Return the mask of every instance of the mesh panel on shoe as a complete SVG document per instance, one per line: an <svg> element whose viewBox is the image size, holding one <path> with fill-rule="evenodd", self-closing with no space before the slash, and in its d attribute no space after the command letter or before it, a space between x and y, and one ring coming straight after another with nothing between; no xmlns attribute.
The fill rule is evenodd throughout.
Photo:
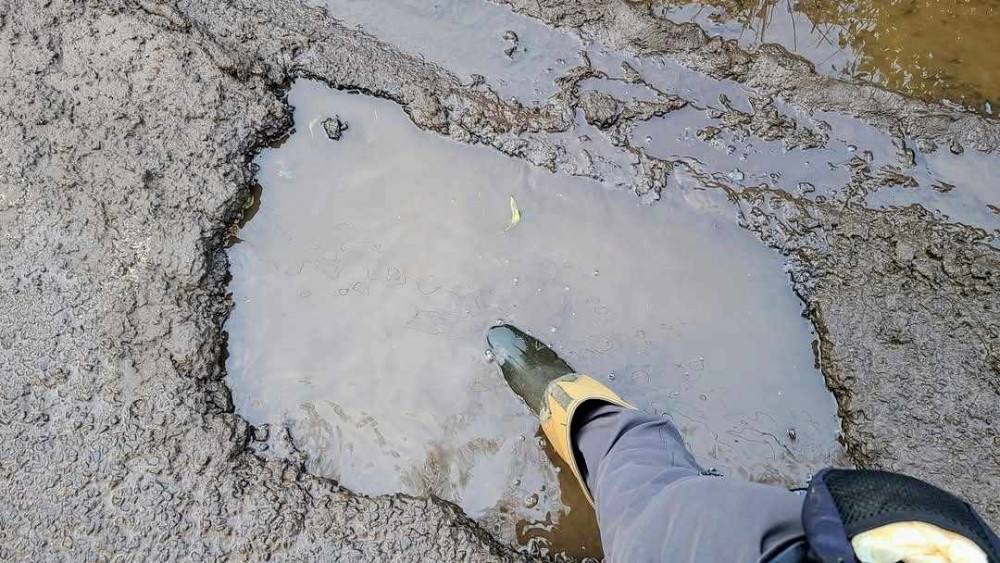
<svg viewBox="0 0 1000 563"><path fill-rule="evenodd" d="M832 470L825 477L824 481L842 518L848 537L891 523L907 521L920 521L930 523L968 538L981 547L987 554L991 562L1000 563L1000 553L984 526L963 501L947 492L915 478L888 472L864 470Z"/></svg>

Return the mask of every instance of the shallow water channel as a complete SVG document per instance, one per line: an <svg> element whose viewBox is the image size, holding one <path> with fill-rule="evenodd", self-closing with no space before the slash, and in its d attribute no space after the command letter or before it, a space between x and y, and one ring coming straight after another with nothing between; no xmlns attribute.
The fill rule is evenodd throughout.
<svg viewBox="0 0 1000 563"><path fill-rule="evenodd" d="M283 145L259 156L260 207L230 251L234 310L229 320L229 381L239 412L256 425L288 426L312 473L328 476L356 492L433 494L455 502L504 540L524 545L531 540L574 555L599 555L599 542L591 515L575 488L561 483L529 410L512 394L484 355L486 329L502 318L548 341L577 369L597 376L639 407L674 417L701 463L743 478L794 485L840 456L834 402L814 364L811 329L788 286L780 258L734 224L734 209L714 192L677 189L652 206L588 180L551 174L487 149L463 145L417 129L396 104L300 80L290 92L296 130ZM328 139L320 121L336 114L350 125L339 142ZM510 228L512 197L521 211L521 221Z"/></svg>

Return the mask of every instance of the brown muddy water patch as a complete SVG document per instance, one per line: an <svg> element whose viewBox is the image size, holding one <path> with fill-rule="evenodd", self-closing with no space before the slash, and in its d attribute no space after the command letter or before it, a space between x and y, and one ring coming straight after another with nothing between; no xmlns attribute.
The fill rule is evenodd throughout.
<svg viewBox="0 0 1000 563"><path fill-rule="evenodd" d="M948 100L983 113L995 115L995 107L1000 98L1000 65L996 59L1000 48L1000 0L902 0L889 2L876 0L708 0L697 2L682 0L660 0L654 3L658 12L671 20L696 22L712 34L735 39L748 48L764 43L778 43L812 61L820 72L870 81L929 101Z"/></svg>
<svg viewBox="0 0 1000 563"><path fill-rule="evenodd" d="M300 81L289 93L297 128L284 145L258 157L261 205L230 251L234 310L226 326L229 336L228 380L239 412L257 426L288 427L311 472L331 477L357 492L431 494L453 501L504 540L523 545L529 541L576 555L599 555L599 542L589 509L551 460L532 414L509 390L484 355L484 331L499 319L514 323L552 343L574 367L602 379L641 408L672 416L702 463L743 479L801 485L810 473L840 459L835 404L814 364L811 329L787 283L781 259L735 225L734 210L719 192L678 188L652 206L588 180L551 174L484 148L470 147L416 129L396 104ZM350 125L340 141L328 140L320 121L336 114ZM512 196L521 211L521 222L509 229Z"/></svg>

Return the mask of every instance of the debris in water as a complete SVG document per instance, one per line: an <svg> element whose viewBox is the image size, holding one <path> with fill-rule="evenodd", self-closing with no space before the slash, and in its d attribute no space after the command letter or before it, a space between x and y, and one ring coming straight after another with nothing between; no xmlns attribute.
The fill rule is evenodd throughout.
<svg viewBox="0 0 1000 563"><path fill-rule="evenodd" d="M696 137L701 140L706 142L717 138L721 134L721 129L712 125L696 131Z"/></svg>
<svg viewBox="0 0 1000 563"><path fill-rule="evenodd" d="M789 438L794 443L797 439L797 432L795 428L790 428L787 430L787 434Z"/></svg>
<svg viewBox="0 0 1000 563"><path fill-rule="evenodd" d="M932 186L933 189L941 193L946 193L952 191L955 187L955 185L944 181L940 180Z"/></svg>
<svg viewBox="0 0 1000 563"><path fill-rule="evenodd" d="M507 231L511 229L519 223L521 219L521 214L517 203L514 197L512 195L510 198L511 218L510 222L505 231Z"/></svg>
<svg viewBox="0 0 1000 563"><path fill-rule="evenodd" d="M532 508L537 505L539 499L537 495L533 494L525 497L524 503L527 508Z"/></svg>
<svg viewBox="0 0 1000 563"><path fill-rule="evenodd" d="M815 186L811 183L807 182L800 182L797 187L798 195L804 195L815 192L816 190Z"/></svg>
<svg viewBox="0 0 1000 563"><path fill-rule="evenodd" d="M503 37L504 40L513 44L504 50L506 57L513 58L513 54L514 54L518 48L519 44L519 38L517 34L512 30L507 30Z"/></svg>
<svg viewBox="0 0 1000 563"><path fill-rule="evenodd" d="M344 131L348 130L348 125L346 121L341 120L338 114L333 117L323 120L322 124L328 138L332 140L340 140Z"/></svg>

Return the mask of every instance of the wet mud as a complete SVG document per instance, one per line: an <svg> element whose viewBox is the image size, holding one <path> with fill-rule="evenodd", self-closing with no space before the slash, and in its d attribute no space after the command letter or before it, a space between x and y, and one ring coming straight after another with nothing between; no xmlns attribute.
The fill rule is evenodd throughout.
<svg viewBox="0 0 1000 563"><path fill-rule="evenodd" d="M548 23L588 53L555 61L550 85L525 75L516 95L488 74L457 74L337 19L335 4L320 9L284 0L216 2L84 2L0 0L0 58L6 66L0 90L0 366L5 374L0 412L3 536L0 557L17 560L111 560L125 552L144 560L527 560L447 500L397 494L365 496L308 470L308 449L279 427L254 426L239 413L227 381L225 320L239 311L226 250L234 226L254 204L252 159L265 147L287 136L294 123L286 95L294 79L312 79L397 103L421 132L491 149L574 181L632 192L659 211L693 221L709 212L687 211L674 199L712 202L720 219L738 249L751 233L776 250L818 336L815 360L836 400L848 455L858 465L904 470L961 493L999 524L1000 444L996 442L998 354L996 191L989 179L996 165L997 124L988 117L815 73L811 64L777 46L746 47L658 17L644 4L625 2L507 2L524 26L499 25L493 34L499 58L516 42L512 61ZM831 174L797 179L789 159L823 163ZM362 126L343 113L349 127L336 142L319 133L322 143L348 147ZM666 128L644 129L682 118L691 136ZM532 207L525 204L523 222L506 234L530 232ZM635 241L668 252L671 246L649 235ZM797 307L784 295L782 320ZM496 222L505 227L504 190ZM716 234L697 244L720 244ZM620 213L640 213L623 202ZM267 189L258 214L267 213Z"/></svg>

